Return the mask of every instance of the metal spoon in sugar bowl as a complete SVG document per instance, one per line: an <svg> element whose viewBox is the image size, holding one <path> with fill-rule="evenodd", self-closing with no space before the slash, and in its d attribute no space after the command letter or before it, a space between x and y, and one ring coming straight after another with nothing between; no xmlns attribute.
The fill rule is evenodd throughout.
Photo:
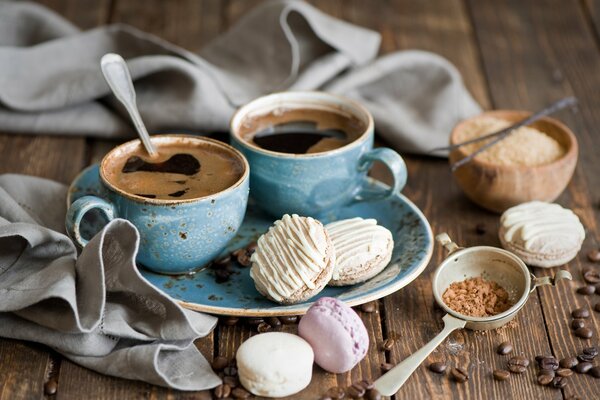
<svg viewBox="0 0 600 400"><path fill-rule="evenodd" d="M560 270L552 277L547 276L538 278L531 274L523 261L515 255L503 249L487 246L479 246L467 248L462 248L452 241L447 234L443 233L436 237L436 241L446 249L448 256L437 268L432 278L433 292L436 301L447 314L443 317L444 327L440 333L422 348L398 364L375 382L374 386L383 396L392 396L397 392L416 369L443 340L454 330L465 328L473 330L486 330L498 328L504 325L514 318L518 312L525 304L529 296L538 286L547 285L555 286L560 279L572 279L570 272ZM473 317L460 314L448 307L442 299L442 295L451 283L475 277L482 277L488 280L496 282L506 290L513 305L506 311L490 317Z"/></svg>

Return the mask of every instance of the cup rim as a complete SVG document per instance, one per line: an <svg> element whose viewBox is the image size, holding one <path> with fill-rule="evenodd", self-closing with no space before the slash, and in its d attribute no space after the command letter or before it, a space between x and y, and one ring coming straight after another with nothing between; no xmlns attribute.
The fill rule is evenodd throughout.
<svg viewBox="0 0 600 400"><path fill-rule="evenodd" d="M230 134L231 138L244 147L250 150L277 158L304 160L324 157L344 152L359 146L367 140L374 132L374 122L372 114L368 111L366 107L360 103L344 96L323 91L308 91L289 91L275 92L252 100L236 110L230 121ZM331 104L333 99L350 106L350 112L356 116L357 111L363 114L367 123L363 133L353 141L341 147L334 149L316 153L304 154L283 153L264 149L254 144L243 139L239 134L239 125L248 112L264 103L268 104L275 101L279 98L284 101L301 98L300 101L306 101L311 99L319 98Z"/></svg>
<svg viewBox="0 0 600 400"><path fill-rule="evenodd" d="M486 323L495 322L512 316L522 308L526 302L530 294L531 280L531 275L526 265L519 257L508 251L497 247L489 246L474 246L472 247L464 248L453 253L446 257L436 269L432 278L432 289L434 297L439 306L448 313L457 318L470 323ZM505 255L512 259L520 268L525 280L525 288L524 292L512 306L508 310L490 317L476 317L464 315L453 310L442 300L442 294L437 291L435 286L439 279L439 275L443 269L448 267L452 261L456 256L482 250L488 250Z"/></svg>
<svg viewBox="0 0 600 400"><path fill-rule="evenodd" d="M141 144L140 138L128 141L117 146L110 150L102 159L99 166L99 174L102 182L110 190L130 200L140 203L158 205L172 205L177 204L192 203L220 196L234 190L240 186L248 179L250 167L246 157L239 151L232 146L223 142L208 137L183 134L161 134L159 135L153 135L150 137L152 141L166 141L175 138L184 138L200 142L207 142L217 146L235 155L242 164L244 169L241 177L232 185L221 191L209 195L187 199L156 199L139 196L125 191L117 187L106 179L104 172L106 162L111 154L123 147L130 146L136 143Z"/></svg>

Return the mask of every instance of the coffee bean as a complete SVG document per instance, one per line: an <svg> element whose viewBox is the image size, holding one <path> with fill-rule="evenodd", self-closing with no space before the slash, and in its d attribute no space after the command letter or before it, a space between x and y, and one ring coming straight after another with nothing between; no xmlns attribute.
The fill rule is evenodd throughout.
<svg viewBox="0 0 600 400"><path fill-rule="evenodd" d="M509 359L507 364L510 371L510 372L519 374L524 373L529 364L529 360L526 358L522 356L516 356Z"/></svg>
<svg viewBox="0 0 600 400"><path fill-rule="evenodd" d="M582 319L573 319L571 323L571 329L575 330L581 328L585 326L585 321Z"/></svg>
<svg viewBox="0 0 600 400"><path fill-rule="evenodd" d="M537 377L537 383L544 386L549 384L553 381L554 377L553 375L547 374L538 374Z"/></svg>
<svg viewBox="0 0 600 400"><path fill-rule="evenodd" d="M435 373L442 374L444 374L447 368L447 366L445 363L441 362L434 362L429 365L429 370Z"/></svg>
<svg viewBox="0 0 600 400"><path fill-rule="evenodd" d="M275 328L281 326L282 323L281 322L278 317L270 317L267 319L267 323L273 328Z"/></svg>
<svg viewBox="0 0 600 400"><path fill-rule="evenodd" d="M589 251L587 255L588 259L593 262L600 262L600 251L596 249L592 249L594 250Z"/></svg>
<svg viewBox="0 0 600 400"><path fill-rule="evenodd" d="M559 365L559 363L557 359L553 357L545 357L538 363L541 370L550 370L554 371L558 369Z"/></svg>
<svg viewBox="0 0 600 400"><path fill-rule="evenodd" d="M594 310L597 312L600 312L600 302L598 303L594 306Z"/></svg>
<svg viewBox="0 0 600 400"><path fill-rule="evenodd" d="M347 391L348 396L352 398L357 399L362 398L366 391L363 387L359 386L361 385L354 384L348 388Z"/></svg>
<svg viewBox="0 0 600 400"><path fill-rule="evenodd" d="M573 371L571 369L567 368L561 368L556 371L556 375L563 377L568 377L572 375L573 373Z"/></svg>
<svg viewBox="0 0 600 400"><path fill-rule="evenodd" d="M390 338L389 338L385 340L382 345L382 349L386 351L390 351L394 346L395 344L395 340Z"/></svg>
<svg viewBox="0 0 600 400"><path fill-rule="evenodd" d="M245 390L240 387L237 387L231 391L231 393L235 399L247 399L252 395L247 391Z"/></svg>
<svg viewBox="0 0 600 400"><path fill-rule="evenodd" d="M586 308L578 308L580 309L573 310L571 314L573 318L579 319L581 318L586 319L590 317L590 313L588 309Z"/></svg>
<svg viewBox="0 0 600 400"><path fill-rule="evenodd" d="M376 308L376 303L374 302L367 302L369 303L362 304L360 307L361 311L365 312L366 313L370 313L375 312Z"/></svg>
<svg viewBox="0 0 600 400"><path fill-rule="evenodd" d="M535 355L535 360L539 365L539 362L542 362L540 361L548 356L541 355L537 355L536 357Z"/></svg>
<svg viewBox="0 0 600 400"><path fill-rule="evenodd" d="M236 255L237 262L243 267L248 267L252 264L250 258L252 254L245 249L240 249L240 251L236 251L235 255Z"/></svg>
<svg viewBox="0 0 600 400"><path fill-rule="evenodd" d="M217 386L213 391L214 396L218 399L221 399L229 397L231 393L231 389L227 384L224 384Z"/></svg>
<svg viewBox="0 0 600 400"><path fill-rule="evenodd" d="M220 268L215 270L215 275L216 279L215 279L217 283L223 283L228 281L230 277L231 273L225 269L224 268Z"/></svg>
<svg viewBox="0 0 600 400"><path fill-rule="evenodd" d="M381 400L382 398L381 394L375 389L369 389L366 391L365 398L367 400Z"/></svg>
<svg viewBox="0 0 600 400"><path fill-rule="evenodd" d="M237 368L233 366L229 365L223 369L223 373L227 376L236 376L237 374Z"/></svg>
<svg viewBox="0 0 600 400"><path fill-rule="evenodd" d="M451 375L453 379L457 382L462 383L466 382L469 378L467 371L459 367L455 367L451 369Z"/></svg>
<svg viewBox="0 0 600 400"><path fill-rule="evenodd" d="M375 386L374 385L372 381L368 380L364 379L366 380L362 380L355 383L356 384L360 386L366 390L371 389Z"/></svg>
<svg viewBox="0 0 600 400"><path fill-rule="evenodd" d="M340 387L333 387L329 389L326 391L325 396L330 398L333 399L342 399L345 397L346 393L344 389Z"/></svg>
<svg viewBox="0 0 600 400"><path fill-rule="evenodd" d="M239 381L236 377L230 376L224 376L222 379L224 384L227 384L230 388L234 388L238 386L239 386Z"/></svg>
<svg viewBox="0 0 600 400"><path fill-rule="evenodd" d="M600 283L600 271L597 269L588 267L583 270L583 277L586 282L590 284L595 284Z"/></svg>
<svg viewBox="0 0 600 400"><path fill-rule="evenodd" d="M478 235L484 235L487 231L485 224L481 223L479 223L475 225L475 230Z"/></svg>
<svg viewBox="0 0 600 400"><path fill-rule="evenodd" d="M563 359L561 359L559 364L561 368L572 368L576 366L579 362L576 357L567 357Z"/></svg>
<svg viewBox="0 0 600 400"><path fill-rule="evenodd" d="M249 243L246 247L246 251L252 254L256 251L257 246L258 246L256 241Z"/></svg>
<svg viewBox="0 0 600 400"><path fill-rule="evenodd" d="M257 331L260 333L265 333L271 331L272 327L268 323L264 322L261 322L257 327Z"/></svg>
<svg viewBox="0 0 600 400"><path fill-rule="evenodd" d="M576 330L575 329L575 334L576 336L584 339L588 339L592 337L593 336L593 332L590 328L584 327Z"/></svg>
<svg viewBox="0 0 600 400"><path fill-rule="evenodd" d="M222 356L216 356L211 364L212 368L216 371L220 371L222 370L229 365L229 362L227 358Z"/></svg>
<svg viewBox="0 0 600 400"><path fill-rule="evenodd" d="M592 347L585 348L582 350L582 354L591 357L591 359L594 359L597 355L598 357L599 352L598 348L594 346L590 346Z"/></svg>
<svg viewBox="0 0 600 400"><path fill-rule="evenodd" d="M594 365L590 362L581 362L574 368L575 372L576 372L580 374L584 374L588 372L593 366Z"/></svg>
<svg viewBox="0 0 600 400"><path fill-rule="evenodd" d="M595 293L596 291L596 287L592 285L588 285L578 288L576 292L579 294L587 295L591 295Z"/></svg>
<svg viewBox="0 0 600 400"><path fill-rule="evenodd" d="M499 369L493 371L493 375L494 379L499 381L503 381L507 380L510 376L510 372L505 370Z"/></svg>
<svg viewBox="0 0 600 400"><path fill-rule="evenodd" d="M248 317L250 318L246 318L246 323L251 326L257 326L265 322L263 318L255 317Z"/></svg>
<svg viewBox="0 0 600 400"><path fill-rule="evenodd" d="M394 366L394 364L388 363L381 363L380 368L381 366L382 371L386 372L393 368Z"/></svg>
<svg viewBox="0 0 600 400"><path fill-rule="evenodd" d="M56 379L52 378L51 377L44 385L44 393L48 396L50 396L56 394L58 386Z"/></svg>
<svg viewBox="0 0 600 400"><path fill-rule="evenodd" d="M600 378L600 366L596 366L589 369L588 374L597 379Z"/></svg>
<svg viewBox="0 0 600 400"><path fill-rule="evenodd" d="M558 376L559 377L555 377L552 382L552 386L556 388L564 388L567 384L568 382L566 378Z"/></svg>
<svg viewBox="0 0 600 400"><path fill-rule="evenodd" d="M279 320L285 325L295 324L297 322L298 318L297 316L283 316L279 317Z"/></svg>
<svg viewBox="0 0 600 400"><path fill-rule="evenodd" d="M500 343L497 348L497 353L501 355L506 355L512 352L513 351L513 347L511 343L507 341Z"/></svg>

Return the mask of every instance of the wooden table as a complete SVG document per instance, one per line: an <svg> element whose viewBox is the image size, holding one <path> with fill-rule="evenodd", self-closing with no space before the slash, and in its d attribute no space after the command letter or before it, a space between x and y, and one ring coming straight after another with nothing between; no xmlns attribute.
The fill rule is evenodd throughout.
<svg viewBox="0 0 600 400"><path fill-rule="evenodd" d="M589 263L584 254L600 245L600 161L596 146L600 146L600 0L542 1L447 0L431 1L397 0L314 0L323 11L382 33L382 54L400 49L427 49L443 55L457 66L472 93L484 108L537 109L562 96L575 95L581 102L577 112L563 111L557 116L577 133L581 151L579 163L571 183L557 202L576 211L588 231L581 254L565 267L574 275L574 281L555 288L540 288L518 315L516 328L480 333L469 331L455 332L429 359L467 368L471 377L466 384L456 384L447 377L433 374L422 365L397 395L398 399L442 398L463 399L518 399L600 398L600 381L587 376L573 376L563 391L537 385L533 365L524 375L514 375L506 382L495 382L490 371L505 365L505 358L494 353L497 343L510 339L517 352L532 358L539 354L553 354L560 358L599 343L600 315L592 312L595 335L591 340L576 339L568 327L569 313L574 308L596 304L600 297L576 295L575 289L582 285L581 268ZM115 22L131 24L194 51L226 29L259 1L239 0L144 0L43 0L46 4L84 29ZM432 261L424 273L409 286L377 302L376 313L360 312L373 341L366 358L348 374L333 375L316 368L311 385L296 398L316 399L330 386L345 386L358 379L379 377L381 362L397 363L426 343L442 328L442 312L434 307L429 276L444 255L436 245ZM58 382L58 391L49 398L66 399L114 398L123 399L210 399L209 393L182 393L142 383L103 376L73 364L41 345L0 339L0 393L3 400L44 398L44 383L50 379ZM436 233L447 231L457 242L467 246L483 244L497 246L498 216L480 209L465 198L452 179L445 160L406 155L410 179L404 193L422 209ZM0 172L32 174L69 183L84 166L97 161L115 143L79 138L0 135ZM239 344L253 333L245 324L218 327L212 334L196 343L208 360L219 354L232 358ZM390 351L381 351L381 342L392 335L398 338ZM486 233L476 234L475 225L484 224ZM533 272L542 276L549 272L536 268Z"/></svg>

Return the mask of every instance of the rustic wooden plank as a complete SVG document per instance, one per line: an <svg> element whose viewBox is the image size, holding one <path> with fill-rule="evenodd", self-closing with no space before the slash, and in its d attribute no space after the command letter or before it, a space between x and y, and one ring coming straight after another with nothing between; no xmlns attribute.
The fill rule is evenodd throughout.
<svg viewBox="0 0 600 400"><path fill-rule="evenodd" d="M596 32L596 40L597 44L600 44L600 0L584 0L583 2L584 12L586 12L589 18L591 24Z"/></svg>
<svg viewBox="0 0 600 400"><path fill-rule="evenodd" d="M532 299L518 316L517 323L521 328L477 333L465 330L455 333L434 352L426 364L420 367L395 397L399 399L426 398L515 398L538 397L542 392L550 398L561 398L560 394L549 390L541 391L533 383L534 369L521 376L514 376L507 382L499 384L492 379L491 370L505 366L505 358L495 355L496 344L508 339L515 343L516 351L528 355L549 350L540 307L536 299ZM429 2L394 1L380 7L377 19L365 20L363 25L377 27L384 33L384 50L420 48L433 51L444 56L456 65L476 99L485 107L490 106L485 77L482 73L478 52L467 13L461 1ZM434 233L447 232L461 245L499 245L497 237L498 217L477 207L468 201L453 182L445 160L430 160L408 156L407 160L410 178L404 193L420 207L433 225ZM400 338L388 357L391 362L396 363L417 350L431 339L442 327L442 312L434 307L430 278L435 266L445 257L437 246L432 261L426 272L411 285L384 299L386 335ZM446 376L432 375L425 367L431 361L445 361L448 365L468 368L471 378L464 386L454 383ZM476 235L475 228L476 223L484 223L488 229L486 235ZM522 329L533 321L532 329Z"/></svg>
<svg viewBox="0 0 600 400"><path fill-rule="evenodd" d="M1 339L0 344L0 398L5 399L41 399L43 396L43 384L51 366L49 353L44 347L36 344L6 339Z"/></svg>
<svg viewBox="0 0 600 400"><path fill-rule="evenodd" d="M576 280L569 285L562 285L556 289L544 288L538 291L553 352L558 358L574 354L585 346L598 345L598 335L600 331L600 318L595 314L590 320L596 335L590 340L583 340L573 336L568 326L570 310L584 305L592 306L598 299L575 294L575 289L583 283L580 273L581 267L589 264L585 257L587 250L598 247L600 236L597 226L600 215L596 202L600 194L596 148L600 143L596 131L600 118L600 100L597 95L600 79L597 72L600 68L600 57L592 27L586 23L585 15L578 3L568 3L557 1L547 1L543 3L472 1L470 5L483 57L483 64L490 83L493 102L499 107L510 108L537 109L557 98L568 95L576 95L580 101L578 112L564 111L557 116L576 132L580 146L580 156L575 175L566 192L558 199L559 203L571 208L579 215L587 229L587 237L580 255L567 266ZM598 383L586 376L575 376L564 390L565 398L573 395L587 397L591 393L598 393ZM541 275L549 272L536 269L535 273Z"/></svg>

